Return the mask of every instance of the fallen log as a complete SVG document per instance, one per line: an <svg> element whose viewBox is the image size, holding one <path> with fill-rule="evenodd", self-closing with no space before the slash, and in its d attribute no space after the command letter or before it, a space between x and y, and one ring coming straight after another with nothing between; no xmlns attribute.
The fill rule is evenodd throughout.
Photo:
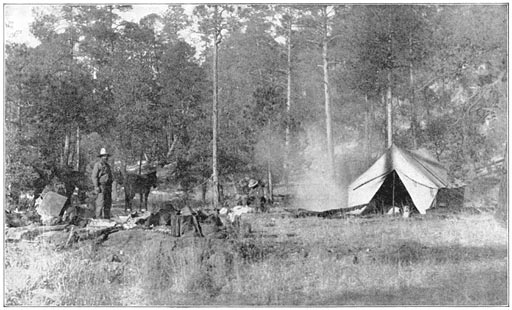
<svg viewBox="0 0 512 310"><path fill-rule="evenodd" d="M69 236L66 242L65 247L71 244L76 242L81 241L92 239L96 239L102 236L102 241L106 240L110 234L117 232L123 229L122 227L118 226L108 227L97 229L84 228L71 231Z"/></svg>
<svg viewBox="0 0 512 310"><path fill-rule="evenodd" d="M12 228L7 228L5 236L6 241L18 241L23 239L28 240L34 239L37 236L43 233L53 231L58 231L65 230L69 225L56 225L54 226L31 226Z"/></svg>
<svg viewBox="0 0 512 310"><path fill-rule="evenodd" d="M92 239L98 239L98 242L102 242L106 240L110 234L114 233L123 229L119 226L113 227L105 227L101 228L91 227L81 228L77 226L68 226L65 228L69 228L69 231L64 230L56 231L46 231L38 236L33 238L33 240L38 241L44 240L50 243L56 244L59 249L64 249L77 242Z"/></svg>

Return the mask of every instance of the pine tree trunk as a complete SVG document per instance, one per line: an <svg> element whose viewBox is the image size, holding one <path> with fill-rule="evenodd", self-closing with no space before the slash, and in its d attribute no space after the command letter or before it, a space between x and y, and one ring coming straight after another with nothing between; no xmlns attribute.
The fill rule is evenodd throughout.
<svg viewBox="0 0 512 310"><path fill-rule="evenodd" d="M371 135L372 114L373 113L371 105L368 99L368 97L366 94L365 99L366 106L365 121L365 160L367 163L370 159L371 149L372 133Z"/></svg>
<svg viewBox="0 0 512 310"><path fill-rule="evenodd" d="M69 134L66 134L65 136L63 156L61 162L61 166L63 167L68 165L69 156L70 150L70 139Z"/></svg>
<svg viewBox="0 0 512 310"><path fill-rule="evenodd" d="M207 185L207 181L206 181L201 184L201 200L204 204L206 201Z"/></svg>
<svg viewBox="0 0 512 310"><path fill-rule="evenodd" d="M166 156L169 160L171 156L174 149L175 145L177 141L177 137L176 136L173 132L171 125L171 115L168 115L167 126L166 137L167 151Z"/></svg>
<svg viewBox="0 0 512 310"><path fill-rule="evenodd" d="M291 19L288 25L287 50L287 92L286 111L286 115L287 119L285 133L285 153L284 164L285 182L286 192L289 193L289 181L290 173L289 169L290 139L290 124L291 116L290 118L291 104L291 42L292 28L292 24Z"/></svg>
<svg viewBox="0 0 512 310"><path fill-rule="evenodd" d="M268 198L270 202L273 202L273 189L272 174L271 170L270 163L271 162L267 161L268 179Z"/></svg>
<svg viewBox="0 0 512 310"><path fill-rule="evenodd" d="M143 153L143 151L141 151L139 161L139 169L138 174L141 175L142 169Z"/></svg>
<svg viewBox="0 0 512 310"><path fill-rule="evenodd" d="M329 170L331 174L330 176L333 180L335 178L334 159L333 142L332 135L331 112L329 86L328 61L328 55L327 24L327 20L324 20L323 38L322 45L323 72L324 84L325 107L326 127L326 133L328 158Z"/></svg>
<svg viewBox="0 0 512 310"><path fill-rule="evenodd" d="M80 134L80 128L81 127L77 126L76 139L76 170L79 171L80 171Z"/></svg>
<svg viewBox="0 0 512 310"><path fill-rule="evenodd" d="M393 127L392 112L392 102L391 81L391 72L389 72L388 75L388 84L386 100L387 120L387 146L388 148L392 146L393 142L393 130L392 125Z"/></svg>
<svg viewBox="0 0 512 310"><path fill-rule="evenodd" d="M213 199L213 203L214 209L219 209L220 196L219 193L219 185L217 161L217 157L218 113L218 101L218 74L217 70L218 58L218 46L220 38L220 31L216 31L214 39L213 60L213 94L212 117L212 131L213 135L212 148L212 156L213 164L212 162ZM217 17L218 10L217 6L215 6L215 13Z"/></svg>
<svg viewBox="0 0 512 310"><path fill-rule="evenodd" d="M414 77L412 57L413 52L412 43L412 33L410 33L409 40L410 64L409 62L410 78L409 80L410 84L410 96L411 118L411 132L413 147L413 149L417 149L418 147L417 135L416 130L417 119L416 114L414 86Z"/></svg>
<svg viewBox="0 0 512 310"><path fill-rule="evenodd" d="M393 39L391 31L391 19L389 19L388 30L389 35L388 40L388 62L387 85L387 94L386 98L387 116L387 148L391 147L393 143L393 135L392 102L392 60L393 46L392 48Z"/></svg>

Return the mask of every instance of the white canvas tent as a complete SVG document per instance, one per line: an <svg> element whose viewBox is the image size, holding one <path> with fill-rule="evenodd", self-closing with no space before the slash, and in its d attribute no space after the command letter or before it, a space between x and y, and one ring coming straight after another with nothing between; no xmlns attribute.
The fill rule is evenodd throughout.
<svg viewBox="0 0 512 310"><path fill-rule="evenodd" d="M414 152L401 149L393 144L373 165L348 186L348 208L366 205L370 202L385 181L388 175L395 171L411 198L416 208L420 214L425 214L427 209L431 207L439 189L448 187L448 183L447 172L441 164L425 151L418 151Z"/></svg>

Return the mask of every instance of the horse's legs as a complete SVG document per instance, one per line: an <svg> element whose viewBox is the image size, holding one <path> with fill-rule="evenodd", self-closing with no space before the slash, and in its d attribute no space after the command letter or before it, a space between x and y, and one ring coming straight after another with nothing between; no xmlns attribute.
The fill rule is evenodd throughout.
<svg viewBox="0 0 512 310"><path fill-rule="evenodd" d="M143 193L141 190L139 193L140 198L139 211L142 211L143 201Z"/></svg>
<svg viewBox="0 0 512 310"><path fill-rule="evenodd" d="M125 214L129 208L130 212L132 211L131 206L131 201L133 198L131 194L131 188L127 186L125 186Z"/></svg>
<svg viewBox="0 0 512 310"><path fill-rule="evenodd" d="M146 210L148 210L148 204L147 204L149 193L146 191L144 194L144 205Z"/></svg>

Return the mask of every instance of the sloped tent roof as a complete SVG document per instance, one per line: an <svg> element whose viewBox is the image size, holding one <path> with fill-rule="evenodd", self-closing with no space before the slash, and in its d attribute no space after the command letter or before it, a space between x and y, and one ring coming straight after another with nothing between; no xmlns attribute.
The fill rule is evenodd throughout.
<svg viewBox="0 0 512 310"><path fill-rule="evenodd" d="M353 207L368 204L385 181L387 175L393 171L397 173L412 199L415 206L421 214L425 214L427 209L429 209L437 194L438 190L449 186L448 178L446 169L426 151L407 151L392 145L373 165L348 186L348 207Z"/></svg>

